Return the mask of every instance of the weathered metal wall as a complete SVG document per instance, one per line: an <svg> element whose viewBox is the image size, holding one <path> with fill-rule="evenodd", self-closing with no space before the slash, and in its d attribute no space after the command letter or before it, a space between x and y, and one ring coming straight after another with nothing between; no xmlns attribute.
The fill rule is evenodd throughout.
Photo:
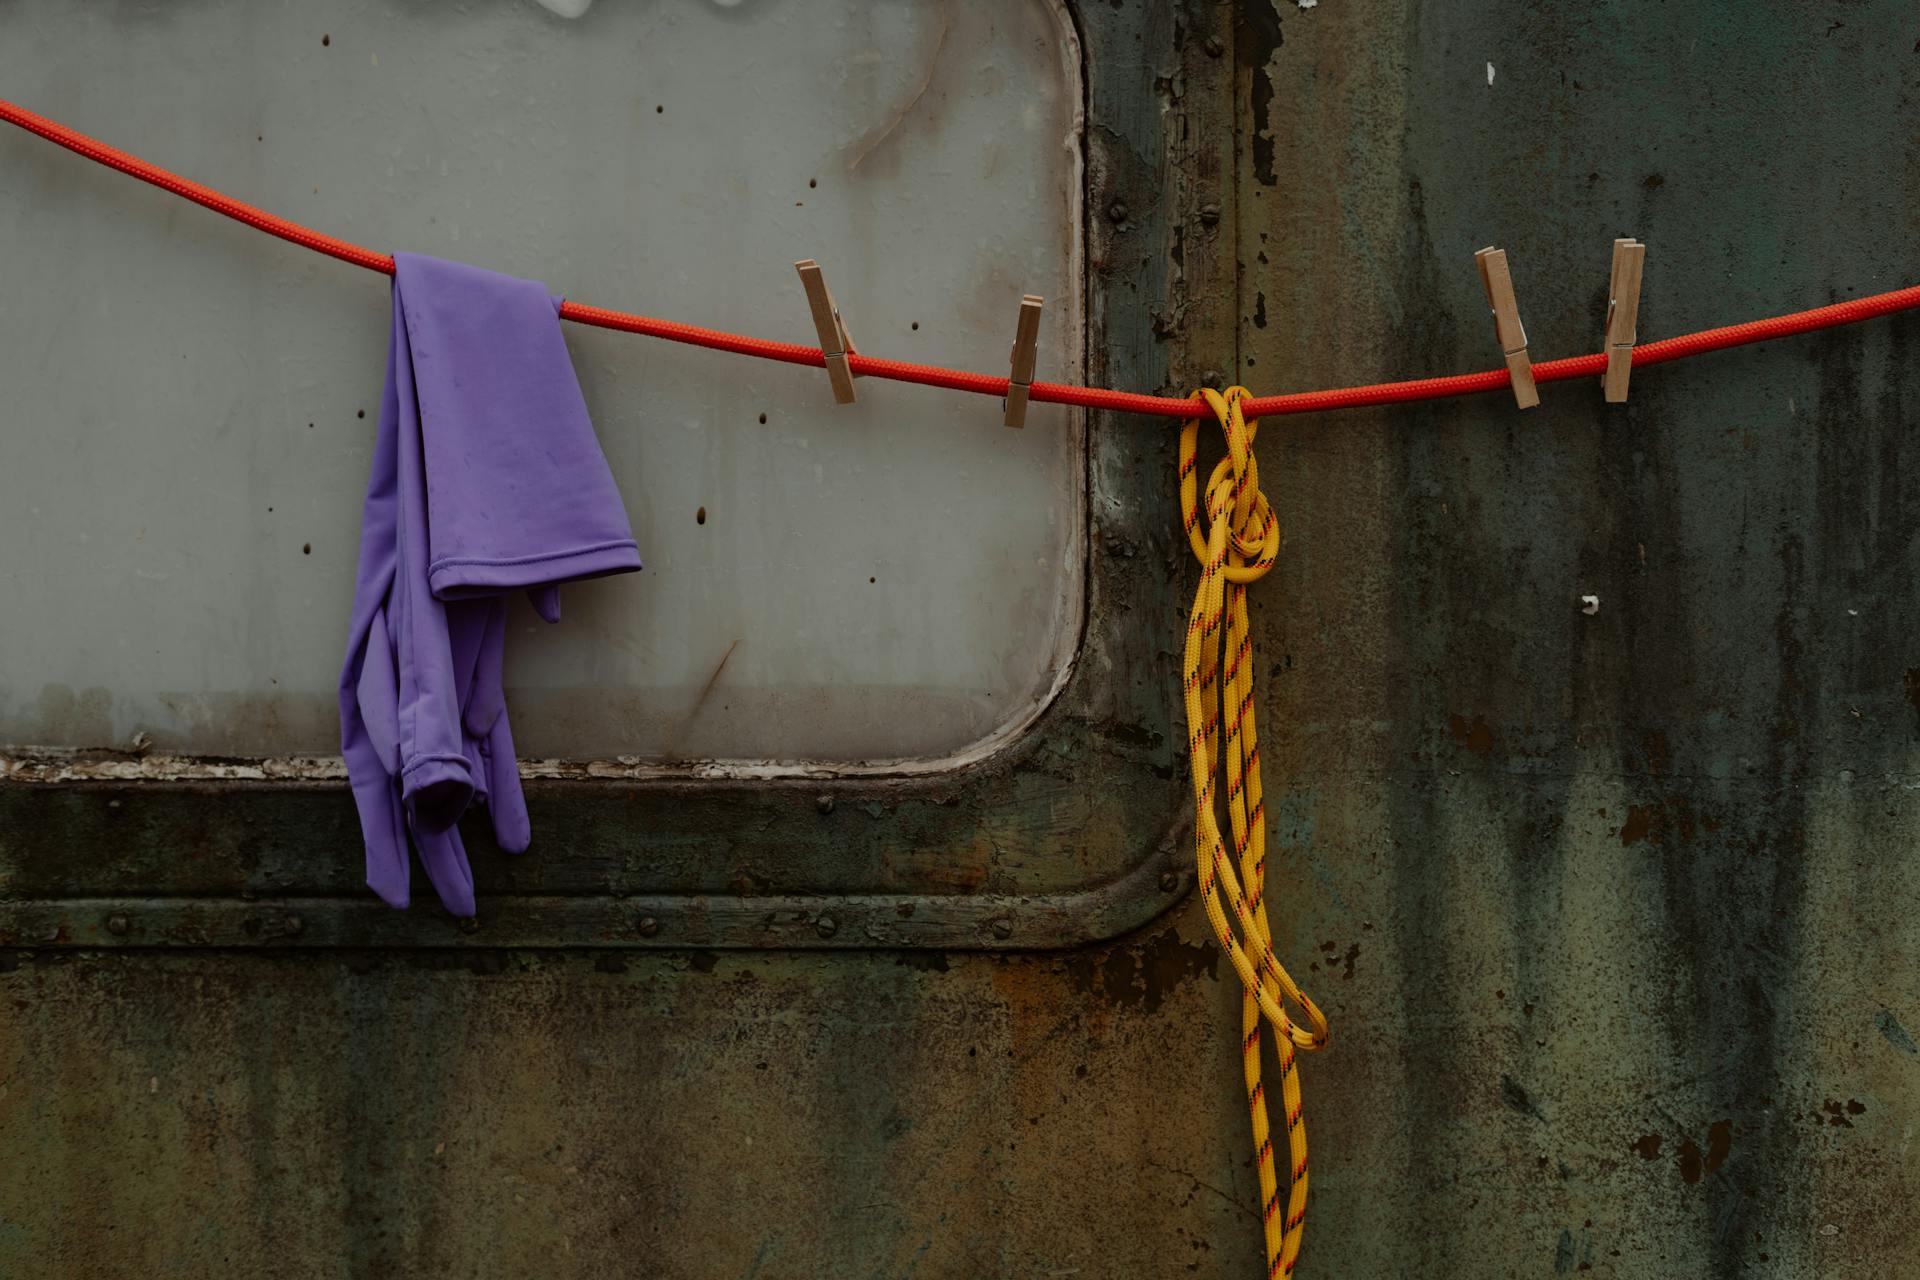
<svg viewBox="0 0 1920 1280"><path fill-rule="evenodd" d="M1338 1275L1400 1274L1440 1262L1467 1274L1864 1276L1913 1273L1914 1125L1920 1118L1916 728L1920 726L1920 463L1910 319L1644 371L1624 409L1604 406L1594 385L1554 385L1526 417L1497 397L1285 425L1262 440L1293 540L1262 611L1292 876L1292 955L1316 951L1338 1042L1309 1068L1319 1219L1310 1261ZM1248 374L1305 386L1497 364L1470 253L1488 243L1508 248L1533 349L1542 357L1595 349L1602 332L1610 239L1634 233L1650 245L1641 334L1660 337L1920 280L1913 10L1905 5L1454 5L1321 5L1242 45L1256 116L1239 164Z"/></svg>
<svg viewBox="0 0 1920 1280"><path fill-rule="evenodd" d="M1262 475L1287 524L1288 551L1257 591L1280 944L1334 1019L1333 1047L1304 1064L1315 1190L1301 1275L1887 1276L1910 1273L1920 1072L1920 865L1914 858L1920 692L1911 321L1898 319L1642 372L1625 409L1602 406L1597 387L1555 385L1525 418L1496 398L1266 424ZM1238 995L1192 900L1117 943L1063 953L552 950L125 951L16 947L0 972L0 1256L13 1274L884 1276L1257 1275L1261 1264L1234 1043ZM1599 341L1609 240L1633 232L1650 244L1642 333L1655 337L1917 280L1913 15L1902 6L1532 6L1473 3L1202 8L1141 26L1138 63L1099 63L1104 7L1085 11L1094 82L1124 73L1134 117L1090 121L1093 268L1157 297L1155 326L1093 322L1094 376L1239 374L1263 391L1488 366L1497 358L1469 255L1487 242L1508 248L1536 354L1589 350ZM1100 515L1096 549L1124 538L1137 574L1191 575L1164 507ZM70 850L96 883L118 854L104 845ZM1125 622L1177 636L1179 617L1140 610ZM1164 110L1164 152L1140 141Z"/></svg>

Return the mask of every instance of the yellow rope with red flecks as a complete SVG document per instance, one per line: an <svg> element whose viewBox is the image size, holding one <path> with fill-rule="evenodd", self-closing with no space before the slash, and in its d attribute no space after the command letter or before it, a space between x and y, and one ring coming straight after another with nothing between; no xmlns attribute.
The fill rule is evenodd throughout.
<svg viewBox="0 0 1920 1280"><path fill-rule="evenodd" d="M1278 962L1273 952L1265 902L1265 821L1255 718L1254 664L1246 601L1247 585L1268 573L1282 541L1278 521L1260 487L1252 446L1259 423L1245 420L1241 408L1251 393L1238 386L1224 392L1198 390L1225 432L1227 452L1207 481L1204 532L1197 500L1198 418L1183 426L1179 447L1180 499L1187 536L1202 566L1184 650L1184 692L1196 810L1196 856L1200 891L1209 922L1244 986L1242 1025L1243 1074L1248 1094L1270 1278L1290 1276L1300 1253L1307 1194L1307 1149L1295 1051L1322 1049L1329 1033L1326 1018ZM1290 1193L1282 1220L1261 1065L1262 1019L1272 1023L1279 1057L1290 1161ZM1217 817L1215 786L1222 756L1237 867L1228 857ZM1299 1006L1310 1029L1297 1025L1282 1005L1287 999Z"/></svg>

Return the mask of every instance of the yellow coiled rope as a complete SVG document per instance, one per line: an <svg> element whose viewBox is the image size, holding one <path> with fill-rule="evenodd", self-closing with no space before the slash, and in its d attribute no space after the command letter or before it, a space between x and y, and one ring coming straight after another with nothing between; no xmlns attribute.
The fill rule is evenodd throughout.
<svg viewBox="0 0 1920 1280"><path fill-rule="evenodd" d="M1264 898L1265 823L1255 720L1254 667L1245 588L1270 570L1282 542L1278 521L1260 487L1252 446L1259 423L1244 420L1240 406L1250 392L1236 386L1225 392L1198 390L1224 430L1228 450L1207 481L1204 532L1197 497L1198 418L1187 421L1179 441L1180 493L1186 532L1202 568L1184 648L1184 690L1196 811L1196 852L1199 887L1210 924L1245 987L1242 1022L1243 1073L1249 1100L1270 1277L1291 1275L1300 1251L1307 1194L1307 1151L1295 1051L1324 1048L1328 1033L1327 1020L1274 957ZM1262 1017L1274 1028L1291 1164L1291 1188L1284 1221L1279 1217L1279 1197L1261 1068ZM1215 782L1224 755L1226 796L1237 861L1228 859L1215 808ZM1290 998L1304 1014L1309 1030L1296 1024L1282 1006Z"/></svg>

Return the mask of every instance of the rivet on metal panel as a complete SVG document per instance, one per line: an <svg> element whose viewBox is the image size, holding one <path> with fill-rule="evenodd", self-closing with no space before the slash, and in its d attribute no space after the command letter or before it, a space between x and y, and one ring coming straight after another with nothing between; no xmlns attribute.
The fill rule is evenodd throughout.
<svg viewBox="0 0 1920 1280"><path fill-rule="evenodd" d="M660 927L658 921L654 917L648 916L640 919L636 926L638 932L642 937L651 938L657 935Z"/></svg>
<svg viewBox="0 0 1920 1280"><path fill-rule="evenodd" d="M1004 918L993 920L991 927L994 937L1001 940L1009 939L1013 930L1011 921Z"/></svg>
<svg viewBox="0 0 1920 1280"><path fill-rule="evenodd" d="M1219 204L1210 202L1201 206L1199 213L1199 219L1203 224L1211 226L1217 224L1221 216L1221 210Z"/></svg>
<svg viewBox="0 0 1920 1280"><path fill-rule="evenodd" d="M285 919L283 926L284 933L288 936L300 936L304 931L304 921L299 915L289 914Z"/></svg>
<svg viewBox="0 0 1920 1280"><path fill-rule="evenodd" d="M831 814L835 810L836 800L831 794L821 794L816 798L815 805L818 812L823 815Z"/></svg>
<svg viewBox="0 0 1920 1280"><path fill-rule="evenodd" d="M129 918L124 913L114 913L107 918L106 927L109 933L115 936L124 936L129 932L130 926Z"/></svg>
<svg viewBox="0 0 1920 1280"><path fill-rule="evenodd" d="M837 931L837 925L831 916L822 915L816 921L815 927L817 933L822 939L832 937Z"/></svg>
<svg viewBox="0 0 1920 1280"><path fill-rule="evenodd" d="M1201 380L1203 386L1215 390L1221 390L1224 385L1223 375L1220 371L1210 369L1203 372Z"/></svg>
<svg viewBox="0 0 1920 1280"><path fill-rule="evenodd" d="M1129 215L1128 207L1122 200L1116 199L1109 203L1106 213L1109 221L1117 225L1125 222Z"/></svg>
<svg viewBox="0 0 1920 1280"><path fill-rule="evenodd" d="M456 926L463 933L471 934L477 931L479 924L477 917L465 917L457 919Z"/></svg>
<svg viewBox="0 0 1920 1280"><path fill-rule="evenodd" d="M1175 871L1169 870L1162 873L1159 879L1159 887L1164 892L1172 893L1177 890L1180 884L1180 875Z"/></svg>
<svg viewBox="0 0 1920 1280"><path fill-rule="evenodd" d="M1224 52L1224 44L1218 36L1208 36L1204 42L1204 49L1208 56L1217 58L1222 56Z"/></svg>

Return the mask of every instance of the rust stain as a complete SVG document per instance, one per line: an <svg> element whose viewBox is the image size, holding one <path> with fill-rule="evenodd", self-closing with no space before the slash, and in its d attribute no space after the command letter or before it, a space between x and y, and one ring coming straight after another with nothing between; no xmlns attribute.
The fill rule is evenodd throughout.
<svg viewBox="0 0 1920 1280"><path fill-rule="evenodd" d="M1652 1161L1658 1157L1662 1144L1662 1138L1658 1133L1644 1135L1631 1145L1631 1149L1644 1160Z"/></svg>
<svg viewBox="0 0 1920 1280"><path fill-rule="evenodd" d="M1684 1181L1690 1185L1697 1184L1702 1176L1702 1154L1696 1143L1689 1139L1681 1144L1677 1152L1677 1161L1680 1173Z"/></svg>
<svg viewBox="0 0 1920 1280"><path fill-rule="evenodd" d="M698 711L712 691L732 654L737 648L740 641L737 637L725 652L704 686L695 704L694 713Z"/></svg>
<svg viewBox="0 0 1920 1280"><path fill-rule="evenodd" d="M1684 797L1670 797L1643 805L1630 806L1619 833L1621 842L1625 846L1640 842L1663 844L1673 839L1690 842L1699 831L1711 835L1723 829L1724 820L1695 813L1690 801Z"/></svg>
<svg viewBox="0 0 1920 1280"><path fill-rule="evenodd" d="M1210 940L1195 944L1184 943L1171 928L1144 943L1078 954L1066 962L1066 970L1078 989L1115 1005L1151 1013L1157 1011L1167 996L1183 984L1203 976L1216 980L1220 948Z"/></svg>
<svg viewBox="0 0 1920 1280"><path fill-rule="evenodd" d="M1732 1119L1722 1119L1709 1126L1707 1147L1704 1153L1698 1145L1690 1139L1683 1142L1676 1151L1676 1160L1682 1179L1690 1185L1698 1184L1704 1175L1713 1173L1723 1165L1730 1153L1732 1137Z"/></svg>
<svg viewBox="0 0 1920 1280"><path fill-rule="evenodd" d="M1828 1099L1824 1105L1828 1125L1836 1127L1854 1127L1850 1116L1862 1115L1866 1110L1865 1105L1857 1100L1850 1100L1844 1104L1835 1099ZM1822 1118L1816 1114L1816 1121Z"/></svg>
<svg viewBox="0 0 1920 1280"><path fill-rule="evenodd" d="M1664 774L1671 768L1672 756L1670 745L1665 733L1658 729L1649 729L1642 736L1642 754L1647 772L1656 775Z"/></svg>
<svg viewBox="0 0 1920 1280"><path fill-rule="evenodd" d="M1328 940L1319 944L1319 950L1325 954L1325 972L1332 973L1337 965L1341 968L1341 976L1343 980L1351 980L1354 975L1354 967L1360 952L1360 946L1357 941L1351 944L1344 954L1338 954L1339 948L1337 941ZM1322 971L1322 961L1316 960L1310 963L1310 971L1317 973Z"/></svg>
<svg viewBox="0 0 1920 1280"><path fill-rule="evenodd" d="M1464 716L1454 714L1449 717L1449 729L1453 736L1471 752L1484 756L1492 750L1494 743L1494 736L1490 727L1480 715L1474 715L1470 721Z"/></svg>

